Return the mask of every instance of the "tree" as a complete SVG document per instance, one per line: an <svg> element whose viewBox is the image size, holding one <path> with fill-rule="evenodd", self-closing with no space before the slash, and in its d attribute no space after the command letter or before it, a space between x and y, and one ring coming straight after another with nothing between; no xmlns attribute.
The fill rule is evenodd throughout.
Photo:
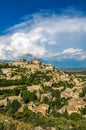
<svg viewBox="0 0 86 130"><path fill-rule="evenodd" d="M47 104L49 103L49 99L46 95L43 99L43 102Z"/></svg>
<svg viewBox="0 0 86 130"><path fill-rule="evenodd" d="M55 106L58 106L56 107L61 108L61 95L59 90L53 90L52 92L52 96L55 97L55 101L54 102Z"/></svg>
<svg viewBox="0 0 86 130"><path fill-rule="evenodd" d="M80 111L82 115L86 115L86 104L85 107L80 109Z"/></svg>
<svg viewBox="0 0 86 130"><path fill-rule="evenodd" d="M16 88L15 87L13 91L14 95L18 96L20 93L20 89Z"/></svg>
<svg viewBox="0 0 86 130"><path fill-rule="evenodd" d="M75 112L70 115L70 119L78 121L76 120L80 120L84 118L79 114Z"/></svg>
<svg viewBox="0 0 86 130"><path fill-rule="evenodd" d="M37 100L37 95L36 97L35 92L30 92L26 90L24 92L23 90L22 97L24 102L27 103L31 101L33 101Z"/></svg>
<svg viewBox="0 0 86 130"><path fill-rule="evenodd" d="M13 100L11 104L11 106L13 110L14 114L21 106L20 102L16 100Z"/></svg>
<svg viewBox="0 0 86 130"><path fill-rule="evenodd" d="M82 91L79 95L80 97L84 97L86 93L86 88L85 86L82 90Z"/></svg>
<svg viewBox="0 0 86 130"><path fill-rule="evenodd" d="M27 106L26 105L23 109L22 115L22 119L25 121L27 121L30 115L29 111Z"/></svg>
<svg viewBox="0 0 86 130"><path fill-rule="evenodd" d="M66 108L63 114L63 115L67 120L69 117L69 115L67 110Z"/></svg>
<svg viewBox="0 0 86 130"><path fill-rule="evenodd" d="M22 95L23 100L26 104L27 103L30 101L30 92L29 92L25 90Z"/></svg>
<svg viewBox="0 0 86 130"><path fill-rule="evenodd" d="M15 114L15 111L16 113L21 106L20 102L16 101L18 100L13 100L12 102L8 101L7 106L5 108L5 113L8 115L13 116L11 115Z"/></svg>
<svg viewBox="0 0 86 130"><path fill-rule="evenodd" d="M36 97L35 92L31 92L30 95L30 101L34 101L37 100L37 95Z"/></svg>

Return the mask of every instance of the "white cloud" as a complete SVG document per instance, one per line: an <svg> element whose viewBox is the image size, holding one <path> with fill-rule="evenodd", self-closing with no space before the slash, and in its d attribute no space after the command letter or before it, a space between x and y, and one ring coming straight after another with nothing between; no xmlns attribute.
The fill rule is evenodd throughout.
<svg viewBox="0 0 86 130"><path fill-rule="evenodd" d="M83 51L82 50L77 48L78 49L70 48L65 50L64 49L63 54L71 54L75 55L78 54L82 54Z"/></svg>
<svg viewBox="0 0 86 130"><path fill-rule="evenodd" d="M62 58L66 57L66 59L72 59L81 60L85 60L86 58L86 51L84 51L81 49L75 48L77 49L71 48L64 50L61 55L62 55Z"/></svg>
<svg viewBox="0 0 86 130"><path fill-rule="evenodd" d="M77 49L71 48L67 48L69 49L63 50L63 51L59 53L51 54L45 56L45 59L52 60L58 60L59 61L67 59L71 59L80 60L81 61L82 60L86 60L86 51L84 51L81 49L75 48Z"/></svg>
<svg viewBox="0 0 86 130"><path fill-rule="evenodd" d="M78 60L85 60L86 58L86 44L85 46L86 40L86 18L84 17L72 17L61 15L62 16L56 15L50 15L46 17L38 14L34 14L31 19L27 17L26 20L12 27L5 31L7 34L3 36L0 36L0 59L16 59L20 57L22 57L26 55L28 56L29 54L35 57L49 59L53 58L57 60L72 59L72 58Z"/></svg>

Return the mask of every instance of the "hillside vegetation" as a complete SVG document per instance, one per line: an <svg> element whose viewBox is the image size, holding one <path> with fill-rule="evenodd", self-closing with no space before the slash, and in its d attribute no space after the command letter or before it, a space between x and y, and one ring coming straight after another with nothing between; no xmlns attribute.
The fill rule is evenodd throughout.
<svg viewBox="0 0 86 130"><path fill-rule="evenodd" d="M37 58L32 61L28 61L24 59L20 59L19 61L11 62L1 62L0 65L0 114L1 112L0 119L0 130L86 130L86 82L85 84L86 79L73 73L69 73L68 71L62 71L59 69L49 64L45 64L40 62Z"/></svg>

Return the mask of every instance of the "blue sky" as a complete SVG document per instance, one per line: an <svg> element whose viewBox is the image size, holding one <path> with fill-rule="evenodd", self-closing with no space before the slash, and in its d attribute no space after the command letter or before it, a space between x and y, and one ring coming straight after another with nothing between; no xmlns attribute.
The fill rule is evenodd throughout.
<svg viewBox="0 0 86 130"><path fill-rule="evenodd" d="M27 59L31 59L34 57L36 57L42 60L47 63L50 63L57 66L61 68L72 68L86 67L86 0L33 0L0 0L0 60L16 60L19 58L23 57Z"/></svg>

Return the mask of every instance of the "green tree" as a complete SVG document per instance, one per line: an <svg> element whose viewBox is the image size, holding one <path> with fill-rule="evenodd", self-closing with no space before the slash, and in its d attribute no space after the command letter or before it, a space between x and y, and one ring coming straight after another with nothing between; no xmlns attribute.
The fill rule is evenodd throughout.
<svg viewBox="0 0 86 130"><path fill-rule="evenodd" d="M13 100L11 104L11 106L13 110L14 114L21 106L20 102L17 100Z"/></svg>
<svg viewBox="0 0 86 130"><path fill-rule="evenodd" d="M46 95L43 99L43 102L47 104L49 103L49 99Z"/></svg>
<svg viewBox="0 0 86 130"><path fill-rule="evenodd" d="M86 115L86 105L85 107L80 109L80 111L82 115Z"/></svg>
<svg viewBox="0 0 86 130"><path fill-rule="evenodd" d="M35 92L30 92L26 90L24 92L23 90L22 97L24 102L27 103L31 101L33 101L37 100L37 95L36 97Z"/></svg>
<svg viewBox="0 0 86 130"><path fill-rule="evenodd" d="M20 93L20 89L18 88L14 88L13 93L14 95L18 96Z"/></svg>
<svg viewBox="0 0 86 130"><path fill-rule="evenodd" d="M30 101L30 92L26 91L24 91L22 95L23 100L26 104L27 103Z"/></svg>
<svg viewBox="0 0 86 130"><path fill-rule="evenodd" d="M27 121L30 115L29 111L27 106L26 105L23 109L22 115L22 119L25 121Z"/></svg>
<svg viewBox="0 0 86 130"><path fill-rule="evenodd" d="M67 120L69 117L69 115L67 110L66 108L63 114L63 115Z"/></svg>
<svg viewBox="0 0 86 130"><path fill-rule="evenodd" d="M11 115L11 116L15 114L16 111L17 113L17 111L21 106L20 102L16 101L18 100L13 100L12 102L8 101L7 106L5 108L5 112L7 115Z"/></svg>
<svg viewBox="0 0 86 130"><path fill-rule="evenodd" d="M78 121L76 120L80 120L84 118L79 114L75 112L73 113L69 116L70 118L70 119Z"/></svg>

